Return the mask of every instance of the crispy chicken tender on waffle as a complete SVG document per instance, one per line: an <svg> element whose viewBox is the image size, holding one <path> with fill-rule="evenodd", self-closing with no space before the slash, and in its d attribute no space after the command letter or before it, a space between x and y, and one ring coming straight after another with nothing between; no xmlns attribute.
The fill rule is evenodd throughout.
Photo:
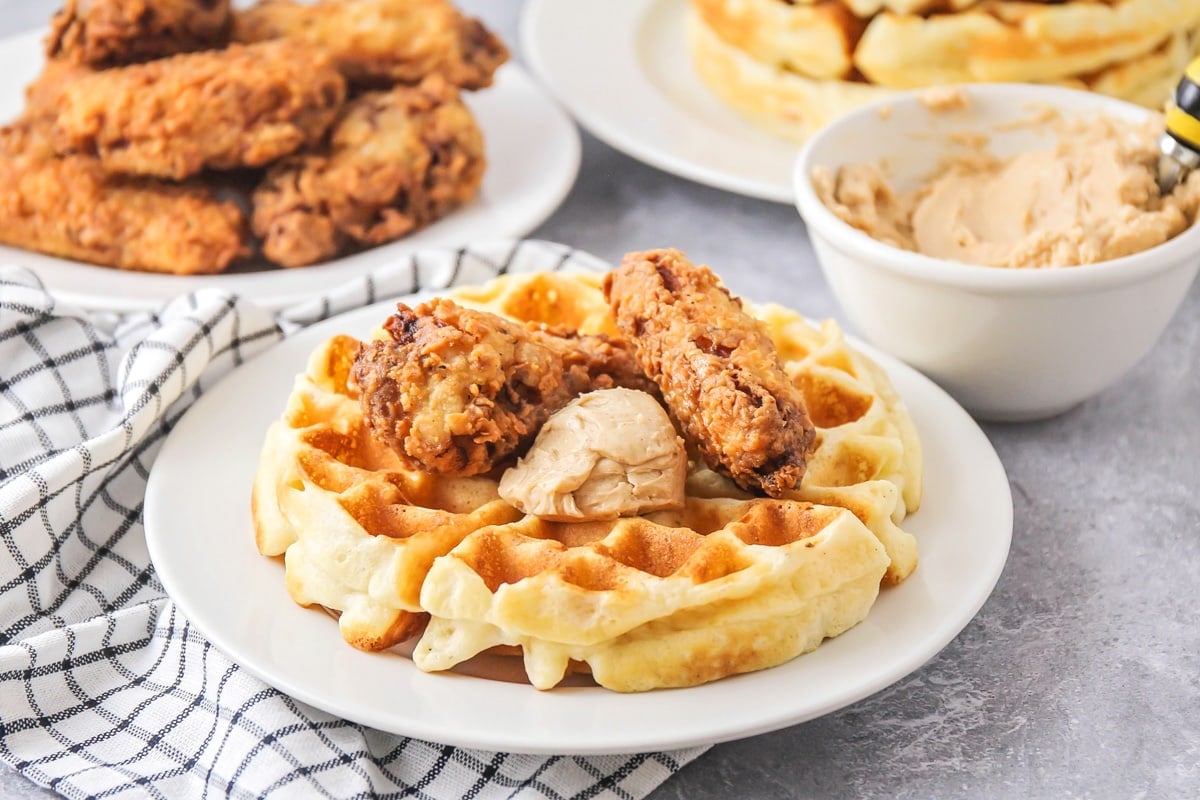
<svg viewBox="0 0 1200 800"><path fill-rule="evenodd" d="M673 416L679 421L688 443L698 448L712 468L732 478L741 488L779 497L799 483L814 440L814 428L806 410L804 396L783 371L774 344L759 321L750 316L707 267L694 265L676 249L628 253L618 269L607 275L603 288L619 327L632 344L645 373L656 381Z"/></svg>
<svg viewBox="0 0 1200 800"><path fill-rule="evenodd" d="M461 307L449 300L436 299L413 308L403 305L383 325L390 338L365 344L355 360L353 375L361 391L365 414L376 437L393 448L411 467L446 475L481 475L528 446L551 414L585 391L616 386L643 389L652 387L621 340L518 323L490 313Z"/></svg>
<svg viewBox="0 0 1200 800"><path fill-rule="evenodd" d="M345 83L324 52L296 42L280 41L249 46L233 45L223 50L184 54L146 63L100 71L78 77L63 93L54 131L56 149L64 153L77 152L98 157L106 171L182 179L208 168L257 167L319 141L339 110L345 96Z"/></svg>
<svg viewBox="0 0 1200 800"><path fill-rule="evenodd" d="M253 194L253 226L268 259L291 268L322 261L353 248L390 242L436 220L477 195L485 169L483 137L473 116L462 102L456 89L436 74L416 87L397 87L387 92L367 92L348 103L332 127L327 144L272 165Z"/></svg>
<svg viewBox="0 0 1200 800"><path fill-rule="evenodd" d="M899 582L916 566L916 541L899 526L920 501L921 448L911 421L883 371L847 345L833 322L816 328L786 308L747 306L773 341L784 373L803 395L816 430L815 447L800 485L781 498L755 497L693 458L687 470L683 508L606 520L552 521L522 514L497 496L499 474L452 478L411 465L370 432L353 366L359 343L342 335L318 349L297 381L283 416L268 432L255 481L253 507L257 544L266 555L285 554L286 584L295 601L336 611L343 636L357 647L378 649L421 633L412 655L420 669L444 670L497 646L521 647L530 681L541 689L553 686L568 672L589 672L598 684L622 692L691 685L784 662L851 628L867 614L882 585ZM456 303L506 318L523 329L549 326L591 336L618 330L597 274L510 274L481 286L446 292Z"/></svg>
<svg viewBox="0 0 1200 800"><path fill-rule="evenodd" d="M465 89L479 89L490 85L495 71L509 57L505 45L478 20L463 16L449 0L324 0L311 5L290 0L265 0L248 9L235 13L234 40L256 42L288 37L330 50L339 69L356 86L386 86L396 83L415 84L430 74L441 74L448 82Z"/></svg>
<svg viewBox="0 0 1200 800"><path fill-rule="evenodd" d="M231 17L229 0L66 0L62 9L55 14L46 44L47 59L61 59L98 68L129 64L191 51L224 46L228 41Z"/></svg>

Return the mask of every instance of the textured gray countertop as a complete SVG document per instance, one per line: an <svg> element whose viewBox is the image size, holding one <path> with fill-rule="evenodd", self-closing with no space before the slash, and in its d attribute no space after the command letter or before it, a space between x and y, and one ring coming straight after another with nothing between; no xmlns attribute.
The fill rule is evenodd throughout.
<svg viewBox="0 0 1200 800"><path fill-rule="evenodd" d="M1200 576L1200 376L1200 282L1196 283L1155 350L1117 386L1052 421L984 428L1004 463L1013 489L1015 525L1011 555L995 592L972 623L929 664L888 689L837 713L781 731L716 746L658 788L651 798L966 797L1193 797L1200 782L1200 626L1193 599ZM627 250L672 245L715 267L734 291L752 298L771 298L815 317L841 316L817 267L802 224L792 207L761 202L691 184L643 165L584 135L582 173L562 208L532 235L567 243L615 261ZM0 0L0 37L44 24L55 4L38 0ZM489 22L515 45L519 2L474 0L461 5ZM0 766L0 797L52 796Z"/></svg>

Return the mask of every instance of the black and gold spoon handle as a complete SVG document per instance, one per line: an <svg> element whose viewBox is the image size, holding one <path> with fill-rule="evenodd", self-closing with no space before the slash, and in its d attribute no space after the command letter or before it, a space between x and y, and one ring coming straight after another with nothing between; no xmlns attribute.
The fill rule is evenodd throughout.
<svg viewBox="0 0 1200 800"><path fill-rule="evenodd" d="M1177 87L1173 100L1167 110L1165 131L1160 141L1160 156L1158 166L1158 186L1163 195L1170 193L1191 171L1200 167L1200 58L1196 58L1187 68Z"/></svg>

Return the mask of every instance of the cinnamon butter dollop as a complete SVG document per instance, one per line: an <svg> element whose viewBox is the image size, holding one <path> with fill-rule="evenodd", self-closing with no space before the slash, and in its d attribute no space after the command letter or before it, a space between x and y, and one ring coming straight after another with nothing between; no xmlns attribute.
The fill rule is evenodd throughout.
<svg viewBox="0 0 1200 800"><path fill-rule="evenodd" d="M542 428L527 454L501 477L499 496L523 512L554 521L600 520L683 507L687 460L685 448L663 407L650 394L621 387L585 393L551 416Z"/></svg>

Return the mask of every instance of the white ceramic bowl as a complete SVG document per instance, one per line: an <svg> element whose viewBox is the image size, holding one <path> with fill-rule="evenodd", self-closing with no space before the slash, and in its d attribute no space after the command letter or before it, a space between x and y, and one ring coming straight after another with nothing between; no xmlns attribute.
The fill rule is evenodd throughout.
<svg viewBox="0 0 1200 800"><path fill-rule="evenodd" d="M995 420L1023 420L1047 417L1066 410L1114 383L1150 350L1177 309L1200 266L1200 224L1151 250L1107 262L1066 268L1014 269L969 265L924 256L883 244L837 218L815 195L810 176L816 166L834 170L846 163L887 161L894 184L903 189L916 187L948 153L945 133L972 129L990 135L989 150L1003 156L1053 143L1052 132L1023 127L997 132L994 125L1030 118L1035 106L1051 106L1066 115L1098 112L1137 122L1150 113L1137 106L1082 91L1020 84L982 84L965 87L970 103L964 110L933 112L919 101L919 91L862 108L838 118L810 139L797 158L794 174L795 197L826 279L850 321L874 344L912 364L942 385L977 417Z"/></svg>

